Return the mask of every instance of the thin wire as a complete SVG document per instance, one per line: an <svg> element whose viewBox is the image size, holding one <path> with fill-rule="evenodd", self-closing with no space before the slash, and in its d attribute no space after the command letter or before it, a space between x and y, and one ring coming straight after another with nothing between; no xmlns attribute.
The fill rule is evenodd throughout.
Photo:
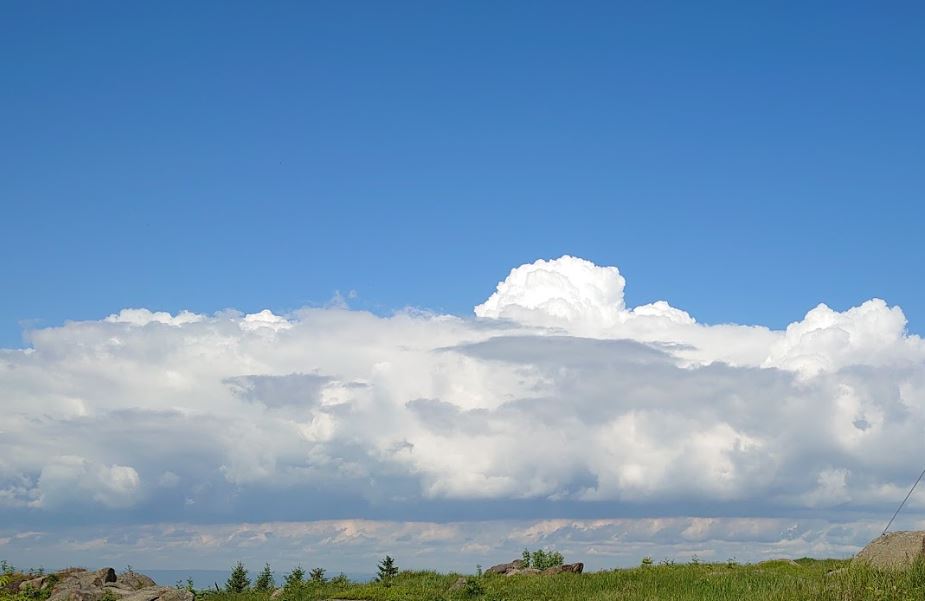
<svg viewBox="0 0 925 601"><path fill-rule="evenodd" d="M919 476L908 493L891 518L882 532L881 536L885 535L887 531L915 489L919 483L925 476L925 468Z"/></svg>

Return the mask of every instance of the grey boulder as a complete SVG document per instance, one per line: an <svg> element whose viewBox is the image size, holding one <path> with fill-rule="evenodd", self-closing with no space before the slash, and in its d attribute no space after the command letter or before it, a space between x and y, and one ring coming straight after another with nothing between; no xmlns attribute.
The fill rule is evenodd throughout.
<svg viewBox="0 0 925 601"><path fill-rule="evenodd" d="M510 571L524 569L526 564L523 560L518 559L508 563L494 565L486 570L484 574L505 574Z"/></svg>
<svg viewBox="0 0 925 601"><path fill-rule="evenodd" d="M194 601L194 594L188 590L169 587L148 587L122 597L120 601Z"/></svg>
<svg viewBox="0 0 925 601"><path fill-rule="evenodd" d="M154 580L143 574L132 571L118 575L117 579L114 585L119 588L133 591L157 586Z"/></svg>
<svg viewBox="0 0 925 601"><path fill-rule="evenodd" d="M543 570L542 574L547 575L553 575L561 573L572 573L581 574L583 571L583 563L579 562L571 564L565 564L551 567Z"/></svg>
<svg viewBox="0 0 925 601"><path fill-rule="evenodd" d="M30 586L36 591L53 584L48 601L100 601L115 598L119 601L194 601L193 593L184 589L157 586L154 580L145 575L133 572L117 575L114 569L107 567L93 572L80 568L71 568L25 582L20 588Z"/></svg>
<svg viewBox="0 0 925 601"><path fill-rule="evenodd" d="M883 535L872 541L857 554L853 561L865 564L875 568L891 570L902 569L908 567L920 557L925 556L925 531L899 531Z"/></svg>

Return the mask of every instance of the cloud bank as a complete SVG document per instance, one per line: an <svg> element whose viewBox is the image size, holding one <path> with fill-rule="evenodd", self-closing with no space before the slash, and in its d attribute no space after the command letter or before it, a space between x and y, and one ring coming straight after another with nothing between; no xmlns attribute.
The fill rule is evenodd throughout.
<svg viewBox="0 0 925 601"><path fill-rule="evenodd" d="M365 518L387 530L412 523L448 533L446 549L459 549L461 542L487 556L523 542L510 532L551 528L541 544L567 544L603 568L653 543L675 551L696 547L701 557L740 545L785 553L848 552L869 537L902 496L925 456L925 342L908 332L902 310L876 298L841 313L821 304L782 331L751 325L705 324L665 301L627 308L620 270L567 256L516 267L470 318L407 310L385 317L341 307L307 308L290 314L222 312L212 315L128 309L102 319L31 331L31 348L0 350L0 524L0 552L56 553L66 543L42 533L79 523L103 531L162 533L169 531L221 532L264 524L336 524ZM677 525L630 546L619 546L654 523ZM918 520L925 503L913 496L907 520ZM689 532L709 533L692 547ZM133 549L113 539L105 548Z"/></svg>

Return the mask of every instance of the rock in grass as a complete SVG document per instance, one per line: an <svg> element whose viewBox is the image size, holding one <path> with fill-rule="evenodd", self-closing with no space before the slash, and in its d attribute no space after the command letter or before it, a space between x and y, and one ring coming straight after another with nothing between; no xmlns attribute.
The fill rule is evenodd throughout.
<svg viewBox="0 0 925 601"><path fill-rule="evenodd" d="M546 569L541 573L544 575L552 575L562 573L575 573L580 574L583 570L583 563L579 562L571 564L566 564L555 566Z"/></svg>
<svg viewBox="0 0 925 601"><path fill-rule="evenodd" d="M134 591L150 587L157 586L154 580L143 574L132 571L118 575L115 585L118 588Z"/></svg>
<svg viewBox="0 0 925 601"><path fill-rule="evenodd" d="M524 569L527 566L523 560L518 559L508 563L495 565L485 570L485 574L506 574L511 571Z"/></svg>
<svg viewBox="0 0 925 601"><path fill-rule="evenodd" d="M529 568L523 560L516 560L509 563L495 565L486 570L484 574L499 574L507 576L522 575L552 575L562 573L582 573L584 567L582 562L553 566L542 571L534 568Z"/></svg>
<svg viewBox="0 0 925 601"><path fill-rule="evenodd" d="M50 580L49 576L45 575L21 582L18 589L20 592L24 592L28 589L34 591L40 591Z"/></svg>
<svg viewBox="0 0 925 601"><path fill-rule="evenodd" d="M71 568L38 578L22 583L32 585L34 591L51 586L51 593L47 601L101 601L105 598L115 597L122 601L194 601L194 596L192 592L169 587L160 587L148 576L132 572L119 575L111 568L105 568L92 572L79 568Z"/></svg>
<svg viewBox="0 0 925 601"><path fill-rule="evenodd" d="M149 587L135 592L122 598L121 601L193 601L194 597L193 593L187 590L168 587Z"/></svg>
<svg viewBox="0 0 925 601"><path fill-rule="evenodd" d="M862 563L875 568L892 570L906 568L925 554L925 531L899 531L883 535L872 541L859 552L853 561L857 563Z"/></svg>

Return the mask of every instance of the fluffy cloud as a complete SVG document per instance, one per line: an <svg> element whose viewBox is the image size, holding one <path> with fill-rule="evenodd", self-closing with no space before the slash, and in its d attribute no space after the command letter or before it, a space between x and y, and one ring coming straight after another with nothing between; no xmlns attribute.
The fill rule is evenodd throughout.
<svg viewBox="0 0 925 601"><path fill-rule="evenodd" d="M645 321L648 328L659 328L670 324L691 325L696 321L687 313L671 306L664 300L627 310L624 301L625 280L616 267L600 267L586 260L569 256L553 260L541 260L513 269L505 280L498 284L496 292L473 310L478 317L494 319L508 319L518 323L548 327L557 327L575 335L613 337L623 330L633 332L627 325Z"/></svg>
<svg viewBox="0 0 925 601"><path fill-rule="evenodd" d="M599 267L588 261L568 256L550 261L542 260L513 269L507 278L498 284L496 292L484 303L475 308L475 314L480 317L496 319L505 318L522 323L546 326L561 326L577 333L591 333L613 328L626 320L627 314L624 305L624 291L625 281L616 267Z"/></svg>
<svg viewBox="0 0 925 601"><path fill-rule="evenodd" d="M197 322L202 320L203 316L192 313L188 311L183 311L174 316L166 312L153 312L145 308L138 309L128 308L122 310L117 314L112 314L105 318L105 322L116 323L124 323L138 326L142 326L152 323L158 323L177 326Z"/></svg>
<svg viewBox="0 0 925 601"><path fill-rule="evenodd" d="M24 531L52 523L145 523L266 522L351 519L361 515L387 521L428 520L435 522L521 518L610 519L618 518L791 520L809 515L831 524L888 514L925 454L925 344L906 332L903 311L877 299L840 313L821 304L782 332L759 326L704 324L664 301L627 308L620 271L569 256L517 267L475 311L476 319L407 310L385 318L338 305L277 315L269 311L246 315L229 311L208 315L128 309L99 321L76 322L30 332L31 348L0 350L0 520ZM834 526L818 530L813 539L795 537L789 549L825 549ZM707 526L693 521L662 544L682 544ZM924 506L913 498L910 519Z"/></svg>
<svg viewBox="0 0 925 601"><path fill-rule="evenodd" d="M82 457L72 456L63 456L53 458L43 466L36 483L35 500L29 505L40 508L54 508L87 501L96 502L108 508L117 508L131 506L136 499L139 489L139 477L134 468L128 466L95 464Z"/></svg>
<svg viewBox="0 0 925 601"><path fill-rule="evenodd" d="M882 299L873 299L844 312L836 312L824 304L819 305L807 313L803 320L789 325L781 339L772 346L764 365L780 367L814 374L825 370L829 371L852 365L893 366L919 366L925 358L925 348L921 339L915 336L906 336L906 319L900 307L889 307Z"/></svg>

